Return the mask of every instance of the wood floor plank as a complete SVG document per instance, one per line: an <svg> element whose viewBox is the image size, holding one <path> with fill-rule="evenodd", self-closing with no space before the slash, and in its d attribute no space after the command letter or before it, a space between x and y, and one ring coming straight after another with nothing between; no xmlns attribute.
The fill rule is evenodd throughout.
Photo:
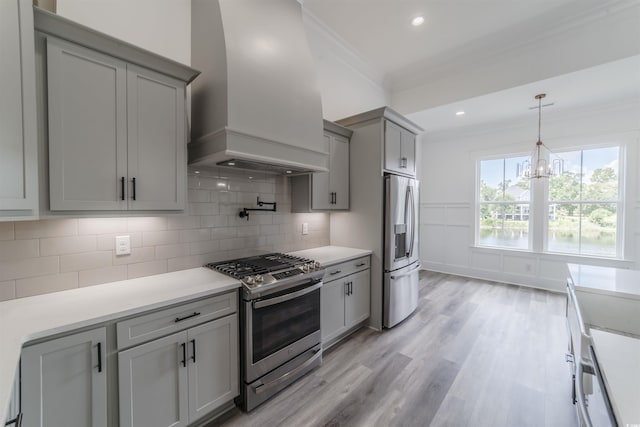
<svg viewBox="0 0 640 427"><path fill-rule="evenodd" d="M566 350L565 299L563 295L541 290L426 271L420 271L419 308L412 316L394 328L380 332L364 328L324 353L322 365L249 414L234 410L209 425L229 427L248 426L315 426L403 426L475 426L500 427L523 426L578 427L574 410L570 400L571 386L569 368L564 359Z"/></svg>

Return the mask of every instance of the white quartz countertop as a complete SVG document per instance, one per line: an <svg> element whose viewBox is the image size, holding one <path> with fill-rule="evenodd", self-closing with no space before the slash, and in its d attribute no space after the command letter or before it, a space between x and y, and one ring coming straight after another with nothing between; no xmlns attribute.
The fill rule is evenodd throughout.
<svg viewBox="0 0 640 427"><path fill-rule="evenodd" d="M626 298L640 300L640 271L614 268L593 266L574 264L568 264L569 271L575 288L580 291L587 292L604 294Z"/></svg>
<svg viewBox="0 0 640 427"><path fill-rule="evenodd" d="M291 255L308 258L318 262L324 266L328 266L360 257L369 255L373 252L370 250L336 246L325 246L323 247L314 248L288 253Z"/></svg>
<svg viewBox="0 0 640 427"><path fill-rule="evenodd" d="M195 268L186 270L76 289L0 302L0 420L6 414L17 366L23 344L29 341L84 327L205 296L213 295L238 288L241 284L237 280L205 268Z"/></svg>
<svg viewBox="0 0 640 427"><path fill-rule="evenodd" d="M640 339L632 337L600 330L591 329L591 334L597 359L605 380L606 388L618 420L621 426L627 426L640 425Z"/></svg>

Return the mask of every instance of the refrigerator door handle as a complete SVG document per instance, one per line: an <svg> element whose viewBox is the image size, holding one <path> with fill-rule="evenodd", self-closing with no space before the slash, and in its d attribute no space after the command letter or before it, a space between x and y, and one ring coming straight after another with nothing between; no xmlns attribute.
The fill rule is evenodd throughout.
<svg viewBox="0 0 640 427"><path fill-rule="evenodd" d="M414 186L409 187L410 192L411 212L411 227L410 244L409 257L411 258L413 255L415 239L415 230L417 225L416 222L416 207L414 191Z"/></svg>
<svg viewBox="0 0 640 427"><path fill-rule="evenodd" d="M411 215L409 208L409 204L411 200L411 186L407 186L405 194L404 215L404 222L407 229L411 224L412 219L407 217ZM408 257L410 253L410 245L408 239L405 239L405 249L404 251L406 256ZM406 230L407 235L410 230Z"/></svg>
<svg viewBox="0 0 640 427"><path fill-rule="evenodd" d="M416 270L420 269L421 267L420 263L413 268L407 272L399 275L393 275L389 277L394 280L399 278L407 276L411 274Z"/></svg>

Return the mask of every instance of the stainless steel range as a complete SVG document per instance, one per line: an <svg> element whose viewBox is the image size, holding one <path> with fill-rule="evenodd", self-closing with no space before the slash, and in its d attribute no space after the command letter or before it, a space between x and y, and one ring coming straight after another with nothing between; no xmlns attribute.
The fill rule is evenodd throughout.
<svg viewBox="0 0 640 427"><path fill-rule="evenodd" d="M239 279L243 285L241 296L241 377L243 381L239 403L244 410L250 411L312 369L321 364L322 358L320 323L320 292L324 270L320 264L312 260L278 253L263 255L207 264L209 268Z"/></svg>

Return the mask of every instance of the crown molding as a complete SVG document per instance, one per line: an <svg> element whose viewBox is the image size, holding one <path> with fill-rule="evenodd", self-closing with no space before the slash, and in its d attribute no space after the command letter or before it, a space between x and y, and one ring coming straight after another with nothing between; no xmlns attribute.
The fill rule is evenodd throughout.
<svg viewBox="0 0 640 427"><path fill-rule="evenodd" d="M298 0L302 6L304 24L322 36L322 38L332 46L331 52L343 63L360 74L372 84L381 87L385 92L389 92L385 82L384 74L359 54L357 50L310 11L304 8L304 0Z"/></svg>

